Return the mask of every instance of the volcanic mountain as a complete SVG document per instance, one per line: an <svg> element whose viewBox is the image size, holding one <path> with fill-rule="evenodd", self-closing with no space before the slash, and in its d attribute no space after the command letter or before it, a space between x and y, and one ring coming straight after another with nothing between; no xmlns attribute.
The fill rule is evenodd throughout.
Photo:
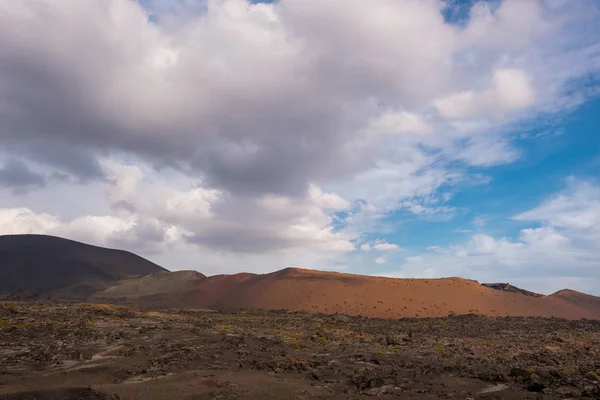
<svg viewBox="0 0 600 400"><path fill-rule="evenodd" d="M98 290L102 290L123 279L136 277L167 270L141 257L126 251L103 248L57 237L42 235L0 235L0 293L16 293L30 292L68 298L86 297Z"/></svg>
<svg viewBox="0 0 600 400"><path fill-rule="evenodd" d="M598 297L568 289L564 289L554 293L549 296L549 297L562 300L563 301L573 305L580 309L587 310L591 312L598 312L600 309L600 297Z"/></svg>
<svg viewBox="0 0 600 400"><path fill-rule="evenodd" d="M549 296L540 295L506 284L480 284L476 281L456 277L433 279L399 279L290 268L267 274L250 274L218 275L207 277L195 271L182 271L170 272L136 255L123 251L106 249L54 237L30 235L0 237L0 293L28 289L48 294L53 298L85 298L90 301L159 307L172 307L186 309L215 309L222 310L261 309L268 310L281 309L333 314L337 313L388 318L415 317L433 317L472 313L493 316L530 316L600 319L600 298L569 290L563 290Z"/></svg>
<svg viewBox="0 0 600 400"><path fill-rule="evenodd" d="M275 309L298 310L319 313L337 313L387 318L414 317L433 317L473 313L494 316L532 316L600 319L600 298L583 294L564 296L557 294L550 296L535 296L526 291L504 291L484 286L475 281L455 277L435 279L401 279L377 277L288 268L269 274L252 274L218 275L204 278L189 271L157 275L127 280L94 295L95 299L101 301L123 301L152 306L158 305L189 309L218 309L223 310L256 309L271 310Z"/></svg>
<svg viewBox="0 0 600 400"><path fill-rule="evenodd" d="M518 292L502 291L486 287L475 281L455 277L435 279L397 279L288 268L274 273L262 275L247 274L214 276L201 281L182 298L187 307L238 309L243 308L272 309L288 309L327 313L339 313L389 318L446 316L453 313L459 314L474 313L495 316L530 316L559 317L572 319L583 318L600 319L600 298L586 295L582 301L578 296L576 301L558 296L533 296Z"/></svg>

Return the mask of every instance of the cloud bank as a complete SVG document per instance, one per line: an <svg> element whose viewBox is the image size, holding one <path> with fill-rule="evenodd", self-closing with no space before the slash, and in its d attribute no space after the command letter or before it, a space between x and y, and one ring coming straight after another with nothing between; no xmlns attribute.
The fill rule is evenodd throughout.
<svg viewBox="0 0 600 400"><path fill-rule="evenodd" d="M578 82L598 73L600 48L590 37L598 30L599 6L593 1L533 1L476 2L465 16L452 21L454 3L436 0L326 1L285 0L272 4L251 4L242 0L218 0L183 2L111 0L22 0L0 0L0 136L4 163L0 171L2 190L1 233L46 232L113 246L134 248L168 261L167 267L189 266L194 256L199 268L268 270L290 264L316 268L345 268L363 245L375 251L395 250L403 244L375 243L371 236L391 212L405 211L416 216L451 215L455 210L446 204L460 185L486 182L484 168L510 163L523 156L513 140L521 122L574 109L594 94L578 87ZM518 247L561 240L557 235L581 233L544 218L559 204L549 203L516 218L543 221L545 230L523 231L519 243L475 235L465 251L477 254L482 249L500 249L517 258L526 257ZM72 190L75 207L63 202L62 190ZM377 264L390 261L379 254Z"/></svg>

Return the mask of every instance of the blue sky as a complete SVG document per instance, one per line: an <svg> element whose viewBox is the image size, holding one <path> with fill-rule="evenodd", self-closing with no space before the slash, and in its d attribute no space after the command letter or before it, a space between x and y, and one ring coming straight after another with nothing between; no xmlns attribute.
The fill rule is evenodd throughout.
<svg viewBox="0 0 600 400"><path fill-rule="evenodd" d="M595 99L566 115L558 122L538 128L534 126L531 133L534 137L518 140L515 145L521 152L520 158L512 163L473 171L484 174L490 178L489 182L478 185L471 185L459 188L447 204L457 209L456 216L449 221L436 222L426 220L398 218L396 222L405 226L406 231L401 229L398 236L390 236L393 240L421 247L428 247L431 242L448 243L461 240L468 232L457 232L461 230L476 230L485 227L486 231L502 236L515 237L524 224L518 221L514 221L510 218L524 210L533 208L546 198L564 187L566 178L571 177L594 182L600 177L600 101ZM544 134L536 137L540 129ZM482 226L476 226L479 220Z"/></svg>
<svg viewBox="0 0 600 400"><path fill-rule="evenodd" d="M20 9L0 1L0 46L7 49L0 57L0 137L0 233L46 233L136 252L174 270L195 269L205 273L269 272L289 266L399 277L461 276L482 281L508 282L545 293L568 287L600 295L600 139L600 6L596 0L465 1L357 0L250 2L243 0L116 0L64 1L60 7L47 7L53 1L20 2ZM21 27L26 23L33 28L23 35Z"/></svg>
<svg viewBox="0 0 600 400"><path fill-rule="evenodd" d="M568 177L598 184L600 177L600 100L592 99L587 103L571 111L553 123L532 124L530 137L517 140L515 144L521 154L518 160L511 163L490 168L475 169L472 173L482 173L490 179L480 184L462 186L453 190L453 197L446 204L455 209L451 218L440 220L410 216L410 213L392 214L386 221L392 231L386 235L372 234L369 239L374 240L382 237L392 243L402 243L408 250L407 254L420 253L432 245L462 244L473 232L486 232L495 236L503 236L516 239L520 230L531 225L511 218L525 210L531 209L553 194L562 190Z"/></svg>

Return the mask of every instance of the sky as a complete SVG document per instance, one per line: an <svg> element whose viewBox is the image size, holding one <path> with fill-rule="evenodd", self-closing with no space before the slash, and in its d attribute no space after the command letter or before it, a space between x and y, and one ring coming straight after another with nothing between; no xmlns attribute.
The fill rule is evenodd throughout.
<svg viewBox="0 0 600 400"><path fill-rule="evenodd" d="M262 273L294 267L393 277L436 277L459 276L484 282L506 282L546 294L568 287L600 296L600 3L595 0L460 1L456 0L281 0L274 3L238 0L0 0L0 234L37 233L54 235L135 252L171 270L195 269L209 275L244 271Z"/></svg>

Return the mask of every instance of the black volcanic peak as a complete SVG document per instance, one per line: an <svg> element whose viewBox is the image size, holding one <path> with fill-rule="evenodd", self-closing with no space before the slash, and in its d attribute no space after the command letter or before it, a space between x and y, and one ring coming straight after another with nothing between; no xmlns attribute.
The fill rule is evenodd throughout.
<svg viewBox="0 0 600 400"><path fill-rule="evenodd" d="M159 271L167 270L141 257L126 251L103 248L57 237L42 235L0 235L0 293L27 291L33 291L40 294L54 292L59 295L85 297L94 292L105 288L117 280L139 276Z"/></svg>
<svg viewBox="0 0 600 400"><path fill-rule="evenodd" d="M482 283L483 286L497 290L515 293L519 293L523 294L527 296L538 297L543 297L543 295L538 293L533 292L516 287L508 283Z"/></svg>

